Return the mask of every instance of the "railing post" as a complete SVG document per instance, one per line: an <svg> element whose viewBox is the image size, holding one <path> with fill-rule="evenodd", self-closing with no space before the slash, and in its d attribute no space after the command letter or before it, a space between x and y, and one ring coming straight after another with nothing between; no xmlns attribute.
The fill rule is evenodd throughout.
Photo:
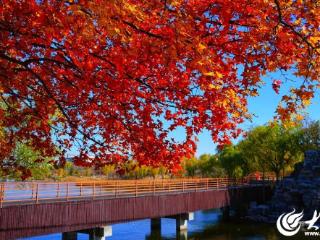
<svg viewBox="0 0 320 240"><path fill-rule="evenodd" d="M3 206L3 202L5 193L5 190L4 183L1 183L0 188L0 208L4 207Z"/></svg>
<svg viewBox="0 0 320 240"><path fill-rule="evenodd" d="M31 198L33 201L34 197L34 183L32 181L31 185L32 193L31 192L32 196Z"/></svg>
<svg viewBox="0 0 320 240"><path fill-rule="evenodd" d="M57 186L57 198L59 198L59 197L60 193L59 195L60 191L60 183L58 183Z"/></svg>
<svg viewBox="0 0 320 240"><path fill-rule="evenodd" d="M198 179L197 181L196 179L195 188L195 192L197 192Z"/></svg>
<svg viewBox="0 0 320 240"><path fill-rule="evenodd" d="M95 189L96 185L95 187L95 181L93 184L93 200L95 197Z"/></svg>
<svg viewBox="0 0 320 240"><path fill-rule="evenodd" d="M219 182L220 178L217 178L217 182L216 183L217 189L219 189Z"/></svg>
<svg viewBox="0 0 320 240"><path fill-rule="evenodd" d="M80 183L80 196L82 196L82 183Z"/></svg>
<svg viewBox="0 0 320 240"><path fill-rule="evenodd" d="M39 200L39 183L37 183L36 186L36 204L38 204Z"/></svg>
<svg viewBox="0 0 320 240"><path fill-rule="evenodd" d="M137 189L138 191L137 186L137 181L135 181L135 196L136 198L138 194Z"/></svg>
<svg viewBox="0 0 320 240"><path fill-rule="evenodd" d="M115 198L117 198L117 191L118 185L118 181L116 181L115 184Z"/></svg>
<svg viewBox="0 0 320 240"><path fill-rule="evenodd" d="M206 190L209 190L209 179L207 177L206 182Z"/></svg>
<svg viewBox="0 0 320 240"><path fill-rule="evenodd" d="M155 182L155 178L153 181L153 195L155 195L156 186Z"/></svg>
<svg viewBox="0 0 320 240"><path fill-rule="evenodd" d="M182 189L184 193L185 190L185 183L183 179L182 184Z"/></svg>
<svg viewBox="0 0 320 240"><path fill-rule="evenodd" d="M69 183L67 183L66 195L66 199L68 202L69 196Z"/></svg>

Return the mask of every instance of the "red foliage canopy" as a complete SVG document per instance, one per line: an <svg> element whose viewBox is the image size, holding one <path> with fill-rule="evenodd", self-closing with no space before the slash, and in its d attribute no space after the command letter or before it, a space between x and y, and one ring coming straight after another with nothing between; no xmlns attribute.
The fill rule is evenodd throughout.
<svg viewBox="0 0 320 240"><path fill-rule="evenodd" d="M210 130L214 141L223 144L239 134L238 124L248 117L247 97L256 95L263 75L270 71L289 70L306 79L300 89L293 90L292 95L284 96L285 104L277 109L282 119L295 111L297 102L303 103L312 98L315 85L319 79L319 5L318 1L250 0L175 0L171 1L105 0L86 1L8 0L0 5L0 90L1 100L4 105L1 109L0 120L4 137L0 139L2 166L7 152L13 147L15 142L26 140L45 155L53 155L57 148L64 150L76 145L80 153L75 163L82 165L117 163L129 158L134 158L142 164L163 165L173 170L183 157L195 152L195 136L204 129ZM182 126L187 134L184 142L176 142L170 138L170 132ZM85 161L88 155L96 156L91 162Z"/></svg>

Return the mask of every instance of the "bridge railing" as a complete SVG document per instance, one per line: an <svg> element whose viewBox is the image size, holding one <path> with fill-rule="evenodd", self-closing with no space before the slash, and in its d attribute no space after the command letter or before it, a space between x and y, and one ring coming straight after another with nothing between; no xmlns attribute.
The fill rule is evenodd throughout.
<svg viewBox="0 0 320 240"><path fill-rule="evenodd" d="M251 179L247 178L242 179L220 178L187 178L183 179L139 180L110 180L102 181L80 182L4 182L0 183L0 208L11 205L36 204L46 202L70 201L91 199L135 197L155 195L203 191L223 189L230 187L236 187L250 184Z"/></svg>

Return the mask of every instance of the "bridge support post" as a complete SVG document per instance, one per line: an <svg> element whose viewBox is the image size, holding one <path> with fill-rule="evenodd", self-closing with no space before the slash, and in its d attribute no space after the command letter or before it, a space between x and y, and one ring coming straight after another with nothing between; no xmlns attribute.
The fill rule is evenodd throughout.
<svg viewBox="0 0 320 240"><path fill-rule="evenodd" d="M190 213L178 214L176 217L176 238L179 240L187 240L188 238L188 230L187 232L188 225L188 221L193 220L194 220L194 213L192 212Z"/></svg>
<svg viewBox="0 0 320 240"><path fill-rule="evenodd" d="M187 233L188 233L187 229L188 221L194 220L194 213L192 212L188 213L179 214L171 216L166 216L166 218L171 218L176 220L176 238L180 240L184 240L187 239Z"/></svg>
<svg viewBox="0 0 320 240"><path fill-rule="evenodd" d="M188 220L184 218L180 217L177 217L176 220L176 229L177 233L181 231L183 231L187 230L187 228Z"/></svg>
<svg viewBox="0 0 320 240"><path fill-rule="evenodd" d="M151 234L152 239L161 239L161 218L152 218L151 221L151 231L150 236Z"/></svg>
<svg viewBox="0 0 320 240"><path fill-rule="evenodd" d="M63 233L62 234L62 240L77 240L77 232L65 232Z"/></svg>
<svg viewBox="0 0 320 240"><path fill-rule="evenodd" d="M113 236L112 235L112 227L110 226L106 226L104 227L99 227L91 229L85 230L84 234L85 233L89 234L89 240L103 240L107 237Z"/></svg>
<svg viewBox="0 0 320 240"><path fill-rule="evenodd" d="M171 217L176 219L176 228L177 232L183 231L188 229L187 228L188 221L193 220L194 220L194 213L192 212L188 213L179 214Z"/></svg>
<svg viewBox="0 0 320 240"><path fill-rule="evenodd" d="M176 239L181 240L188 240L188 233L187 229L176 233Z"/></svg>
<svg viewBox="0 0 320 240"><path fill-rule="evenodd" d="M66 232L62 234L62 240L77 240L77 233L81 233L88 234L89 236L89 240L105 240L106 237L108 237L112 236L112 227L110 226L106 226L104 227L100 227L89 229L72 232Z"/></svg>
<svg viewBox="0 0 320 240"><path fill-rule="evenodd" d="M222 207L221 210L222 214L222 218L225 220L229 220L230 218L230 206L224 206L226 207Z"/></svg>

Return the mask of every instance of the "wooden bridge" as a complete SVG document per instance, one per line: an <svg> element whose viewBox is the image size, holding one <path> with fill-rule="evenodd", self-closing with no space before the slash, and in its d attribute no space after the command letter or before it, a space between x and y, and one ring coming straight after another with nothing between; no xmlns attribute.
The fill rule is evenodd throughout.
<svg viewBox="0 0 320 240"><path fill-rule="evenodd" d="M90 239L102 239L108 234L108 230L105 226L116 223L141 219L151 218L152 230L160 229L159 218L164 217L173 217L177 219L177 231L186 227L186 222L190 217L190 212L201 210L226 207L238 203L248 203L252 201L263 201L264 196L270 196L271 191L270 184L265 184L265 181L257 181L253 182L249 179L238 180L226 178L202 178L200 179L174 179L152 180L117 180L82 182L11 182L0 183L0 239L8 239L59 232L63 232L63 239L76 239L76 233L80 231L90 234Z"/></svg>

